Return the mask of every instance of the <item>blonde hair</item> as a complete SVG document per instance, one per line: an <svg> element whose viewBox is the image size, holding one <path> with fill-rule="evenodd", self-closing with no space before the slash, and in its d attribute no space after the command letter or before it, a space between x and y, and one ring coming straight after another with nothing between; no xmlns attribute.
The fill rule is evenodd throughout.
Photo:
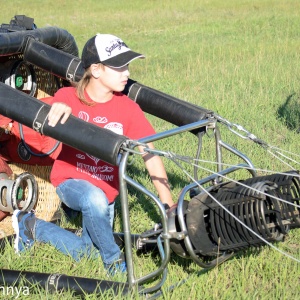
<svg viewBox="0 0 300 300"><path fill-rule="evenodd" d="M86 99L85 94L85 90L90 81L93 76L92 74L91 67L90 67L86 69L82 77L79 82L75 84L77 97L79 98L80 102L81 102L86 105L91 106L95 105L95 103L94 101L92 102ZM104 65L100 63L97 63L98 67L104 68Z"/></svg>

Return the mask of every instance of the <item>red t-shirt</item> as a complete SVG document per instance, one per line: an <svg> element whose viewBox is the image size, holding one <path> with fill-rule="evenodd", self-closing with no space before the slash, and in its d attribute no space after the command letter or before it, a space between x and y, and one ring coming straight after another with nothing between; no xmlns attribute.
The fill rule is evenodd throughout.
<svg viewBox="0 0 300 300"><path fill-rule="evenodd" d="M58 102L64 102L72 108L72 115L80 118L87 122L91 123L103 128L106 128L131 139L139 139L146 136L154 134L155 132L152 126L146 118L140 107L126 96L121 93L116 93L110 101L103 103L97 103L93 106L88 106L81 103L76 95L76 90L72 87L66 87L57 91L51 103ZM118 167L107 163L89 154L78 150L67 145L63 144L62 149L58 157L54 163L50 177L51 182L55 186L70 178L87 180L104 191L110 203L113 202L118 194L119 186ZM87 95L86 93L87 100L92 101Z"/></svg>

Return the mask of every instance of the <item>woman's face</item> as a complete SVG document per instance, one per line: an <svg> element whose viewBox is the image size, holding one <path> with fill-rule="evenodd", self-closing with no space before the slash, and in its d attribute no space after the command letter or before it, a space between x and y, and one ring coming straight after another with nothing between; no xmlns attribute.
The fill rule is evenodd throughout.
<svg viewBox="0 0 300 300"><path fill-rule="evenodd" d="M99 79L103 86L110 90L114 92L121 92L124 90L125 86L126 85L130 74L129 71L129 65L127 65L121 68L114 68L106 66L102 67L101 67Z"/></svg>

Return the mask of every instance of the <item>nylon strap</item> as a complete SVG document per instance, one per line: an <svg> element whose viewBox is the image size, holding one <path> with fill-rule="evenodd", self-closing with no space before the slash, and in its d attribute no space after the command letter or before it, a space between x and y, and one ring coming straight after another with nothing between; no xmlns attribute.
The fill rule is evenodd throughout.
<svg viewBox="0 0 300 300"><path fill-rule="evenodd" d="M43 128L45 123L47 119L47 118L50 108L43 105L39 110L36 115L33 121L33 123L32 128L36 131L42 134L43 134Z"/></svg>
<svg viewBox="0 0 300 300"><path fill-rule="evenodd" d="M73 58L75 59L72 59L67 69L66 74L66 79L70 81L75 81L75 77L79 64L80 66L81 60L77 58Z"/></svg>
<svg viewBox="0 0 300 300"><path fill-rule="evenodd" d="M141 86L135 83L136 84L131 85L131 87L130 88L127 96L132 100L136 102L137 101L137 97L141 88Z"/></svg>

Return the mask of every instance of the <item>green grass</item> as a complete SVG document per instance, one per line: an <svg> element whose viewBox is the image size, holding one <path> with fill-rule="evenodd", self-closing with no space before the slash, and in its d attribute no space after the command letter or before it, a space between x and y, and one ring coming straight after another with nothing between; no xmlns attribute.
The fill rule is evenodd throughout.
<svg viewBox="0 0 300 300"><path fill-rule="evenodd" d="M97 32L114 34L123 38L130 47L145 54L147 58L130 64L131 78L145 85L212 110L233 123L240 124L249 131L269 144L299 154L299 142L300 112L299 104L300 90L300 1L259 0L197 1L162 0L140 1L136 0L104 1L83 0L77 1L62 0L58 5L53 1L1 1L0 13L1 23L8 23L15 14L22 14L34 18L37 27L56 26L65 29L74 36L80 51L86 40ZM202 272L200 267L173 254L166 283L163 287L162 299L300 299L299 279L300 264L266 246L258 250L250 249L227 262L207 272ZM103 278L104 274L100 262L85 260L78 265L46 245L36 245L32 251L24 257L17 257L8 246L0 261L0 267L52 273L57 272L75 276ZM258 168L281 172L290 169L257 145L230 132L226 126L220 125L221 133L224 140L246 154ZM151 228L158 220L156 212L145 197L130 189L130 207L132 233L140 233ZM195 156L197 142L191 134L185 134L175 138L170 138L156 143L157 149L170 151L183 155ZM190 180L170 160L165 160L172 187L175 202L180 191ZM275 245L300 260L300 230L292 230L284 242ZM137 275L146 274L155 267L158 259L150 255L134 256ZM78 299L70 292L50 294L37 287L32 287L30 299ZM151 190L153 190L140 159L136 159L130 170L135 178ZM214 161L213 140L206 135L201 158ZM158 132L174 127L150 115L149 116ZM121 230L120 209L117 205L115 231ZM239 162L234 156L226 154L224 158L229 165ZM167 288L184 279L189 279L171 293ZM121 295L112 295L108 293L102 299L122 299ZM99 299L99 295L86 295L85 299ZM141 299L135 293L127 299ZM199 170L199 176L205 176L206 172ZM202 164L207 168L213 168L212 164ZM190 166L184 166L190 171Z"/></svg>

